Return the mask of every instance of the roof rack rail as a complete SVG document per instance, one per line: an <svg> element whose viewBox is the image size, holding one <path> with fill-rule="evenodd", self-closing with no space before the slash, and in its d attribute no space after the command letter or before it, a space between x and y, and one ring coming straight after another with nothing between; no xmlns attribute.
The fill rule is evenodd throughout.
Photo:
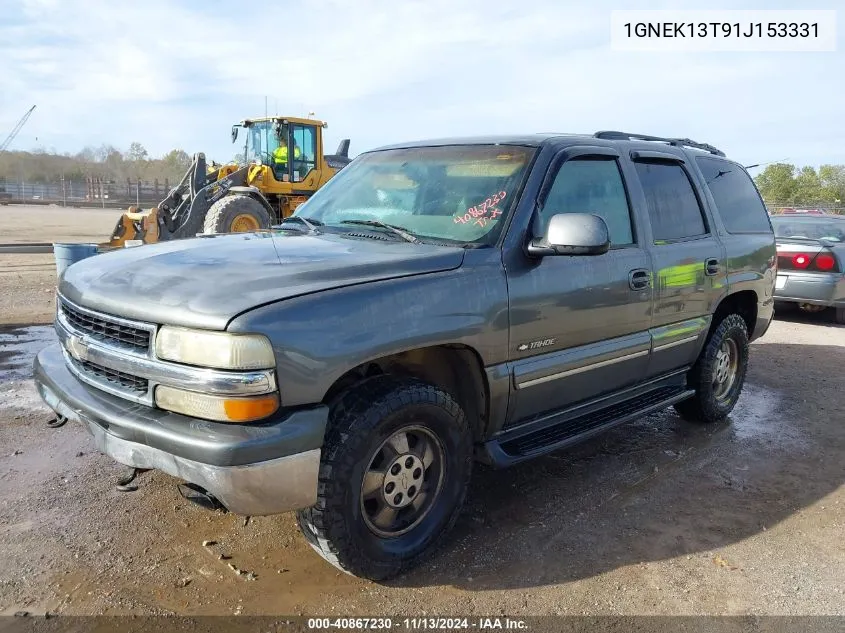
<svg viewBox="0 0 845 633"><path fill-rule="evenodd" d="M691 147L703 150L718 156L725 157L725 153L713 146L705 143L699 143L687 138L670 138L660 137L642 134L629 133L617 131L600 131L592 135L596 138L611 140L640 140L664 142L674 146L682 146Z"/></svg>

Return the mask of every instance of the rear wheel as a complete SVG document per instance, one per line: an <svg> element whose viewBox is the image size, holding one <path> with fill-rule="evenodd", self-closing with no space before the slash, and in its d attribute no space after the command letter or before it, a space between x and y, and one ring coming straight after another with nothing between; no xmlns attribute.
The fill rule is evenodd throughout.
<svg viewBox="0 0 845 633"><path fill-rule="evenodd" d="M836 307L834 317L836 323L841 324L845 324L845 307Z"/></svg>
<svg viewBox="0 0 845 633"><path fill-rule="evenodd" d="M736 314L729 314L711 333L698 359L688 375L689 385L697 391L694 396L675 405L676 411L685 419L700 422L710 423L722 420L732 411L742 391L747 370L749 343L746 323L742 317Z"/></svg>
<svg viewBox="0 0 845 633"><path fill-rule="evenodd" d="M456 521L464 501L472 466L472 442L463 411L450 395L432 385L415 380L380 376L368 380L348 392L332 409L329 429L323 450L317 504L298 513L299 526L309 543L325 559L345 572L374 580L382 580L398 574L430 554Z"/></svg>
<svg viewBox="0 0 845 633"><path fill-rule="evenodd" d="M269 228L271 224L270 216L264 205L251 196L241 195L229 195L214 203L209 210L204 221L203 232L207 234L246 232Z"/></svg>

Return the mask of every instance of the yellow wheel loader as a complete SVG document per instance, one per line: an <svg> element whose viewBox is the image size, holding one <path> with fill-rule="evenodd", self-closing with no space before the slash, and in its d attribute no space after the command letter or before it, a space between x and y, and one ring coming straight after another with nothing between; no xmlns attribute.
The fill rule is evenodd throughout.
<svg viewBox="0 0 845 633"><path fill-rule="evenodd" d="M328 126L323 122L311 119L278 116L243 120L232 127L232 143L236 142L242 130L246 138L241 160L224 165L208 165L204 153L195 154L191 165L180 182L156 207L144 211L134 206L121 216L109 241L99 246L105 247L121 247L128 241L150 243L204 234L242 232L269 228L290 214L352 160L348 157L349 139L342 140L335 155L324 155L322 130Z"/></svg>

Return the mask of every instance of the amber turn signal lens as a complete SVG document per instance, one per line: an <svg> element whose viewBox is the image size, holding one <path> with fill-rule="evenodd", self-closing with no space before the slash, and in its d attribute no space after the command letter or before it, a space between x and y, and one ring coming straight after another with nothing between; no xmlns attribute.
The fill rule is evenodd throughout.
<svg viewBox="0 0 845 633"><path fill-rule="evenodd" d="M156 388L155 395L156 405L161 408L196 418L226 422L243 423L263 419L273 414L279 407L279 397L277 393L248 397L230 397L205 394L173 388L165 385L161 385Z"/></svg>
<svg viewBox="0 0 845 633"><path fill-rule="evenodd" d="M256 398L250 398L228 399L224 401L224 410L228 419L233 422L245 422L259 419L267 417L275 412L278 407L278 398L274 396L265 396Z"/></svg>

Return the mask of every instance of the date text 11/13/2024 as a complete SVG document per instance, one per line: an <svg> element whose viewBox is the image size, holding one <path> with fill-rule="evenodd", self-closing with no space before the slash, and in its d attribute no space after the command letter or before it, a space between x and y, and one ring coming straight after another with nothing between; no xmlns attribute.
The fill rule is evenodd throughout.
<svg viewBox="0 0 845 633"><path fill-rule="evenodd" d="M370 630L390 630L394 629L413 630L528 630L528 625L524 620L505 617L454 618L434 617L407 617L395 620L390 618L309 618L307 622L308 629L315 630L345 629Z"/></svg>

